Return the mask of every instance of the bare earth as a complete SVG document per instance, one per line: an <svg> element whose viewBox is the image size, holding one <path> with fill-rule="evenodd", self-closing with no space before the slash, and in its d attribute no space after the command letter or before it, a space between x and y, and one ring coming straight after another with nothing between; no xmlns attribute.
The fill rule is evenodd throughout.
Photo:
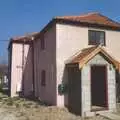
<svg viewBox="0 0 120 120"><path fill-rule="evenodd" d="M70 113L67 109L68 108L58 108L54 106L46 106L44 103L36 101L29 100L21 98L12 98L12 99L0 93L0 120L109 120L100 116L98 116L90 118L86 118L84 119L80 117Z"/></svg>

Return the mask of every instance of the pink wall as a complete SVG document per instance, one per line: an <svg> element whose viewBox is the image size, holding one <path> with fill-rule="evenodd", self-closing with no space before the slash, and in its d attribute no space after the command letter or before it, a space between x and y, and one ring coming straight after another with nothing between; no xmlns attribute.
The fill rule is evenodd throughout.
<svg viewBox="0 0 120 120"><path fill-rule="evenodd" d="M10 74L12 74L8 76L10 76L11 84L11 97L18 96L18 94L17 93L21 91L22 91L23 79L24 81L24 86L25 85L24 87L26 87L24 92L25 94L26 95L27 95L29 90L31 91L31 87L30 89L31 85L32 78L31 65L31 59L29 60L27 59L31 57L31 51L29 51L29 46L28 44L24 44L24 45L23 47L23 43L12 43L11 48L12 46L12 51L8 51L13 53L11 55L12 62L11 65L11 70ZM23 73L25 73L24 75L24 79L23 78ZM28 82L28 79L30 81ZM22 68L23 65L23 70ZM27 80L27 81L26 81L24 80Z"/></svg>
<svg viewBox="0 0 120 120"><path fill-rule="evenodd" d="M56 60L57 70L57 87L64 79L66 83L68 79L67 76L67 71L65 69L65 64L68 59L72 56L79 51L84 48L91 47L91 45L88 45L88 30L96 30L101 31L99 30L105 31L106 35L106 44L105 48L107 52L117 60L120 61L120 55L118 51L120 51L120 43L119 45L120 32L118 31L109 30L93 28L83 27L74 25L62 24L56 24L56 56L57 62ZM57 105L63 107L61 106L68 105L68 103L67 99L68 95L67 94L63 95L62 96L57 93Z"/></svg>
<svg viewBox="0 0 120 120"><path fill-rule="evenodd" d="M33 65L32 56L33 58L32 50L32 46L31 46L27 48L25 48L25 61L23 73L23 80L24 94L25 96L29 96L33 95Z"/></svg>
<svg viewBox="0 0 120 120"><path fill-rule="evenodd" d="M11 73L11 97L17 96L17 93L15 92L20 91L22 76L22 46L23 45L14 43L13 45L12 43L12 58Z"/></svg>
<svg viewBox="0 0 120 120"><path fill-rule="evenodd" d="M51 104L63 107L68 104L67 101L67 94L65 95L59 95L58 92L58 86L63 80L67 80L65 81L66 83L68 79L67 76L67 72L65 69L65 61L67 60L77 52L82 49L88 47L92 47L88 45L88 29L93 30L94 28L83 27L71 25L59 24L55 24L57 25L54 25L50 28L44 33L45 45L45 50L41 50L40 46L40 38L36 40L33 41L33 45L34 51L32 51L32 47L29 47L29 45L25 45L25 53L24 62L25 60L24 69L24 93L25 95L29 95L33 89L33 73L34 71L35 91L35 96L42 100L47 102ZM12 54L11 85L11 96L15 96L18 86L22 84L22 63L23 49L22 44L13 43L12 48ZM120 51L120 44L118 44L118 38L120 38L120 32L102 29L94 29L97 30L101 30L106 32L106 48L105 48L108 52L118 60L120 60L120 55L118 51ZM42 69L46 71L46 85L45 87L41 86L41 73ZM34 59L34 68L31 67L33 67L32 60L32 56Z"/></svg>
<svg viewBox="0 0 120 120"><path fill-rule="evenodd" d="M35 41L34 42L34 66L35 68L34 67L35 73L35 93L36 97L40 97L38 98L44 101L49 103L50 104L55 105L56 103L56 30L55 32L56 28L54 25L53 27L48 30L48 31L44 33L45 46L45 50L41 50L40 45L40 39L39 39ZM41 71L44 69L46 72L46 86L41 86Z"/></svg>

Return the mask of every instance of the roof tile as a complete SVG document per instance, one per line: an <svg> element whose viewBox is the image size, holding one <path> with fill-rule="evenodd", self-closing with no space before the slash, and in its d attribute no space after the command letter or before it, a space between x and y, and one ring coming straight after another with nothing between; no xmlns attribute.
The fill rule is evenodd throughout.
<svg viewBox="0 0 120 120"><path fill-rule="evenodd" d="M92 24L96 24L108 26L113 27L120 27L120 23L116 22L109 18L99 13L90 13L86 14L78 16L68 16L56 17L56 19L68 20L74 22L84 22Z"/></svg>

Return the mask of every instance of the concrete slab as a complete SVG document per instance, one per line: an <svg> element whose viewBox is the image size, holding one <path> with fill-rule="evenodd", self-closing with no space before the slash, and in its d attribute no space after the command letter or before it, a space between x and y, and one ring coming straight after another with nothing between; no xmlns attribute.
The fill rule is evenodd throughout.
<svg viewBox="0 0 120 120"><path fill-rule="evenodd" d="M85 112L85 117L91 117L95 116L95 112Z"/></svg>
<svg viewBox="0 0 120 120"><path fill-rule="evenodd" d="M99 115L109 119L112 120L120 120L120 116L113 113L99 113Z"/></svg>

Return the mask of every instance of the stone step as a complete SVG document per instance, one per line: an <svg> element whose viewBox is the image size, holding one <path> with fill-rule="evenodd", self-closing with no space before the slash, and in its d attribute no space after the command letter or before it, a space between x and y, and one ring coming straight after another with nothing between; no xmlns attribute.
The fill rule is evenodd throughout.
<svg viewBox="0 0 120 120"><path fill-rule="evenodd" d="M120 116L113 113L99 113L99 115L108 119L113 120L120 120Z"/></svg>

